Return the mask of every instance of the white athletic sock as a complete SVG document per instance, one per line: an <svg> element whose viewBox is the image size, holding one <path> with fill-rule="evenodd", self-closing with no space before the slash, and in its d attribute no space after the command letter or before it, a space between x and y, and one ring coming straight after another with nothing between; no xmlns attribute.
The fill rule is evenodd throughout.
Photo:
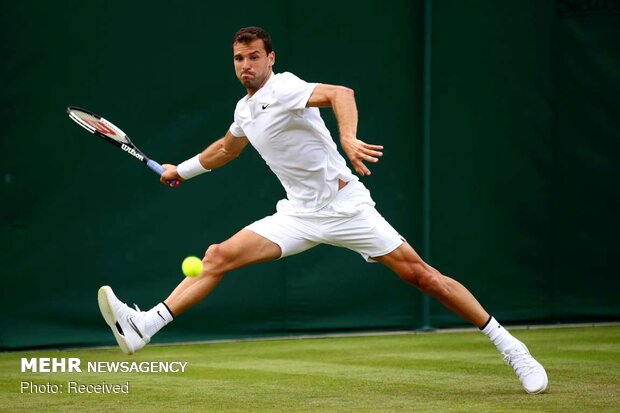
<svg viewBox="0 0 620 413"><path fill-rule="evenodd" d="M158 304L151 309L145 313L145 333L150 337L151 337L166 325L172 321L173 321L174 317L168 307L162 302Z"/></svg>
<svg viewBox="0 0 620 413"><path fill-rule="evenodd" d="M515 338L496 321L494 317L490 317L484 327L480 330L486 335L487 335L500 352L504 352L515 344L515 343L519 341Z"/></svg>

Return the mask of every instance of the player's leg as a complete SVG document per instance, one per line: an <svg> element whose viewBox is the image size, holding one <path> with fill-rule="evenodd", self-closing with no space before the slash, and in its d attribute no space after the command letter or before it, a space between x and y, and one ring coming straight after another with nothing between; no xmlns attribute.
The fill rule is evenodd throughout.
<svg viewBox="0 0 620 413"><path fill-rule="evenodd" d="M243 229L232 237L220 244L214 244L208 248L203 261L203 272L199 278L183 280L166 300L146 312L141 312L138 308L134 310L118 299L109 286L101 287L98 294L99 307L106 322L111 328L119 346L124 353L131 354L148 344L152 336L172 320L176 316L208 295L219 282L225 273L246 265L276 259L282 254L279 245L247 229Z"/></svg>
<svg viewBox="0 0 620 413"><path fill-rule="evenodd" d="M120 347L125 353L130 354L145 346L153 335L170 322L178 315L207 296L217 285L226 273L244 266L296 254L315 246L319 243L311 239L306 224L297 218L276 213L255 222L220 244L214 244L207 249L203 262L203 271L200 277L193 279L186 279L181 282L164 302L160 303L147 312L132 309L116 298L110 287L104 285L99 292L99 306L106 321L111 328Z"/></svg>
<svg viewBox="0 0 620 413"><path fill-rule="evenodd" d="M164 302L174 315L178 315L207 296L217 285L226 273L235 269L248 265L278 259L281 255L281 249L279 245L250 230L244 229L220 244L213 244L207 250L203 259L203 270L200 277L184 279Z"/></svg>
<svg viewBox="0 0 620 413"><path fill-rule="evenodd" d="M344 219L326 219L320 224L325 243L351 249L358 252L367 260L380 262L390 268L405 281L417 287L423 292L435 297L449 309L480 328L490 339L503 355L506 362L512 366L526 391L532 393L543 392L547 386L547 378L545 370L529 353L525 345L511 335L493 318L488 314L472 294L461 284L455 280L442 274L434 268L423 261L413 249L383 217L375 209L369 195L365 196L365 189L360 182L347 184L348 190L340 192L336 200L338 205L345 204L355 207L358 212L355 216Z"/></svg>
<svg viewBox="0 0 620 413"><path fill-rule="evenodd" d="M480 328L488 321L489 315L470 292L459 282L442 274L434 268L423 261L416 252L407 242L403 242L398 248L386 255L379 257L373 257L373 259L385 265L396 273L401 279L437 299L449 309L463 318Z"/></svg>
<svg viewBox="0 0 620 413"><path fill-rule="evenodd" d="M533 358L524 344L513 336L485 311L473 295L461 284L455 280L442 274L434 268L423 261L408 243L405 242L387 255L372 258L382 263L394 271L403 280L439 300L449 309L480 328L491 340L503 356L506 363L512 367L517 375L524 389L529 393L539 393L545 391L548 384L548 380L546 372L542 365Z"/></svg>

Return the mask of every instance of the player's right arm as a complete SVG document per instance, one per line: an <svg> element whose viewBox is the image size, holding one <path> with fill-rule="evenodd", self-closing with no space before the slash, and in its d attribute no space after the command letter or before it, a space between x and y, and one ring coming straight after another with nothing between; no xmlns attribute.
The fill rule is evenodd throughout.
<svg viewBox="0 0 620 413"><path fill-rule="evenodd" d="M228 130L225 136L214 142L199 154L198 158L202 167L207 170L216 169L237 158L247 145L248 141L247 137L236 137ZM161 176L160 181L165 185L169 185L169 181L176 180L183 183L184 179L178 174L176 165L167 164L163 164L165 171Z"/></svg>
<svg viewBox="0 0 620 413"><path fill-rule="evenodd" d="M212 170L218 168L235 159L239 156L248 143L248 139L245 137L236 137L229 131L227 131L226 135L213 143L209 146L201 153L199 158L202 166L206 169Z"/></svg>

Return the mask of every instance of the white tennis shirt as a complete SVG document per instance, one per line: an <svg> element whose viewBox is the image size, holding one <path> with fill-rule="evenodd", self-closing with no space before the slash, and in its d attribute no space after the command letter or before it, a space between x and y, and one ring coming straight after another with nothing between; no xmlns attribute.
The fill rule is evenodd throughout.
<svg viewBox="0 0 620 413"><path fill-rule="evenodd" d="M321 116L318 108L306 108L306 104L317 84L305 82L291 73L285 72L271 75L267 82L251 97L246 96L238 101L234 114L234 121L230 127L230 132L237 137L246 137L276 175L286 191L288 201L279 201L278 210L282 208L293 214L304 214L318 211L334 199L338 192L338 179L348 182L358 179L347 166Z"/></svg>

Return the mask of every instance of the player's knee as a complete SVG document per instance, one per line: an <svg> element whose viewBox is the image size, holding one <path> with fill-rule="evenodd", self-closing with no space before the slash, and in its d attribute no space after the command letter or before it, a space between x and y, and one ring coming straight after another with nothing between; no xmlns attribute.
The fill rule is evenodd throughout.
<svg viewBox="0 0 620 413"><path fill-rule="evenodd" d="M213 244L208 247L205 253L204 257L202 261L203 263L203 267L206 268L213 266L220 266L225 263L226 259L220 244Z"/></svg>
<svg viewBox="0 0 620 413"><path fill-rule="evenodd" d="M407 263L399 267L397 272L401 279L402 279L408 283L415 285L417 287L419 287L419 280L420 276L424 270L422 263Z"/></svg>
<svg viewBox="0 0 620 413"><path fill-rule="evenodd" d="M419 263L415 263L408 265L401 276L406 281L416 286L421 292L434 296L443 296L449 292L443 276L437 271L421 262Z"/></svg>
<svg viewBox="0 0 620 413"><path fill-rule="evenodd" d="M222 274L235 268L235 252L224 243L222 244L211 244L206 251L203 260L203 267L205 271L220 274Z"/></svg>
<svg viewBox="0 0 620 413"><path fill-rule="evenodd" d="M341 87L342 92L348 95L354 96L355 94L354 90L350 88L346 87Z"/></svg>
<svg viewBox="0 0 620 413"><path fill-rule="evenodd" d="M449 290L446 285L441 274L432 271L428 271L420 278L420 290L425 293L431 295L435 297L441 297L445 296L449 294Z"/></svg>

